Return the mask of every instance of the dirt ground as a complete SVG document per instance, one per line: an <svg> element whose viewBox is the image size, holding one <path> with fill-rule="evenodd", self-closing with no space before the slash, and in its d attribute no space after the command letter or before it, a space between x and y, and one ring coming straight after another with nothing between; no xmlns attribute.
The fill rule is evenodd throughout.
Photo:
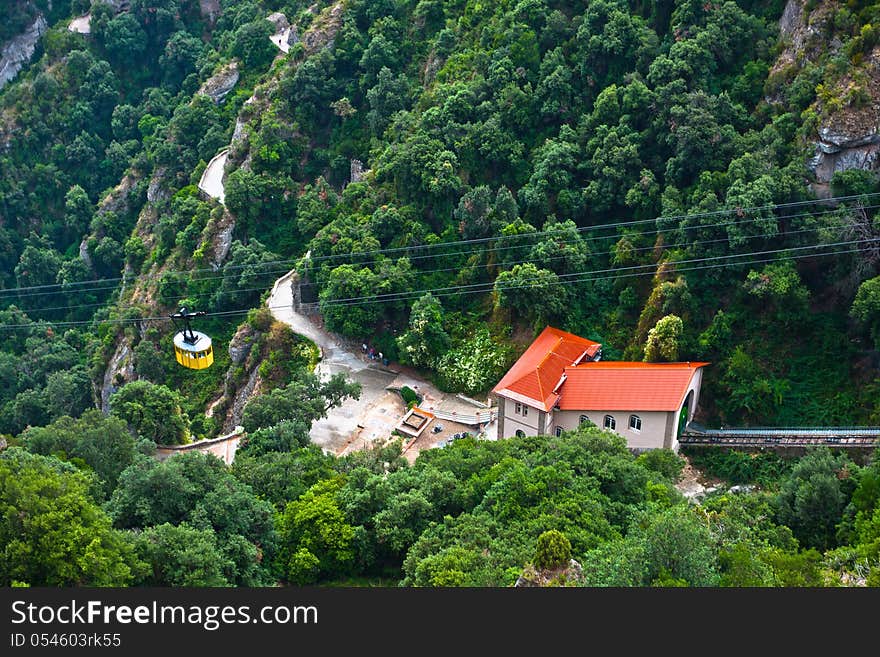
<svg viewBox="0 0 880 657"><path fill-rule="evenodd" d="M682 456L686 463L683 469L681 479L676 485L676 489L689 499L694 499L702 496L709 492L716 490L722 482L717 479L704 477L697 469L693 467L686 456Z"/></svg>
<svg viewBox="0 0 880 657"><path fill-rule="evenodd" d="M445 447L455 434L466 432L475 436L477 432L476 427L440 419L434 419L415 441L406 447L403 455L411 465L422 450ZM435 432L435 427L443 427L440 431Z"/></svg>

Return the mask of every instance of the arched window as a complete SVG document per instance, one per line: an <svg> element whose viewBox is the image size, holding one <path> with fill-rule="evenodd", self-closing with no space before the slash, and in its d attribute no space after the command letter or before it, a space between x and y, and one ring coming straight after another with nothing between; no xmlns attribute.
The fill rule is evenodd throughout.
<svg viewBox="0 0 880 657"><path fill-rule="evenodd" d="M589 421L589 419L587 415L580 415L579 422L579 424L584 424L584 423Z"/></svg>
<svg viewBox="0 0 880 657"><path fill-rule="evenodd" d="M515 433L515 435L516 437L521 438L525 437L525 434L523 430L519 429L517 429Z"/></svg>
<svg viewBox="0 0 880 657"><path fill-rule="evenodd" d="M642 427L642 423L641 418L637 415L631 415L629 421L629 428L635 431L640 431Z"/></svg>
<svg viewBox="0 0 880 657"><path fill-rule="evenodd" d="M562 427L557 425L555 428L555 434L558 438L559 437L562 435L563 429Z"/></svg>
<svg viewBox="0 0 880 657"><path fill-rule="evenodd" d="M610 415L606 415L604 418L604 428L612 430L616 429L616 421L614 417Z"/></svg>

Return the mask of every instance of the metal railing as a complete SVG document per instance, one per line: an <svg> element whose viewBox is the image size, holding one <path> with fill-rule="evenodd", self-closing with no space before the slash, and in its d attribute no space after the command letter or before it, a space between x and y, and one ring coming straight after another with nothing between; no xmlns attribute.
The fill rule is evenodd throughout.
<svg viewBox="0 0 880 657"><path fill-rule="evenodd" d="M680 445L708 445L742 447L756 446L779 447L800 447L825 445L831 447L874 447L880 444L880 427L757 427L708 429L691 423L679 439Z"/></svg>

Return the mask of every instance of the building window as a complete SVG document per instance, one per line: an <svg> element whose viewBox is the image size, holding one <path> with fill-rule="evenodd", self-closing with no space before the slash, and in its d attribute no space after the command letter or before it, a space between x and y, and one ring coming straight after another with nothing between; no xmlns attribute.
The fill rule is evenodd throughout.
<svg viewBox="0 0 880 657"><path fill-rule="evenodd" d="M521 403L517 402L515 404L515 414L521 414L522 407Z"/></svg>
<svg viewBox="0 0 880 657"><path fill-rule="evenodd" d="M614 417L610 415L606 415L604 418L604 429L616 430L616 421Z"/></svg>
<svg viewBox="0 0 880 657"><path fill-rule="evenodd" d="M637 431L641 431L642 426L642 422L640 417L636 415L631 415L629 421L629 426L631 430Z"/></svg>
<svg viewBox="0 0 880 657"><path fill-rule="evenodd" d="M521 438L525 437L525 434L523 430L519 429L518 428L515 432L515 436L519 438Z"/></svg>
<svg viewBox="0 0 880 657"><path fill-rule="evenodd" d="M528 415L528 406L524 404L523 403L522 410L522 414L524 417Z"/></svg>
<svg viewBox="0 0 880 657"><path fill-rule="evenodd" d="M590 421L587 415L581 415L579 419L579 424L583 424Z"/></svg>
<svg viewBox="0 0 880 657"><path fill-rule="evenodd" d="M555 434L558 438L559 437L562 435L563 429L562 427L557 425L555 429Z"/></svg>

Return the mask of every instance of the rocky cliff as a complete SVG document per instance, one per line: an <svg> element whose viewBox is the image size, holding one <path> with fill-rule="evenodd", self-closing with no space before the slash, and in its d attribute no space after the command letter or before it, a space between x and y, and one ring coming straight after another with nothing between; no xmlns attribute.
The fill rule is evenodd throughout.
<svg viewBox="0 0 880 657"><path fill-rule="evenodd" d="M771 72L771 77L791 81L799 74L810 69L822 71L822 80L816 87L816 99L804 113L815 118L815 128L809 146L814 153L806 162L814 178L812 188L818 196L829 196L831 179L835 172L856 169L875 171L880 163L880 45L870 46L870 42L852 26L846 27L852 20L844 3L836 2L808 3L804 0L788 0L780 22L780 32L783 48ZM779 102L780 94L770 94L768 102ZM845 60L846 66L838 65Z"/></svg>
<svg viewBox="0 0 880 657"><path fill-rule="evenodd" d="M0 51L0 88L16 77L19 72L32 58L41 37L47 29L47 22L42 14L38 13L36 17L26 30L6 43Z"/></svg>

